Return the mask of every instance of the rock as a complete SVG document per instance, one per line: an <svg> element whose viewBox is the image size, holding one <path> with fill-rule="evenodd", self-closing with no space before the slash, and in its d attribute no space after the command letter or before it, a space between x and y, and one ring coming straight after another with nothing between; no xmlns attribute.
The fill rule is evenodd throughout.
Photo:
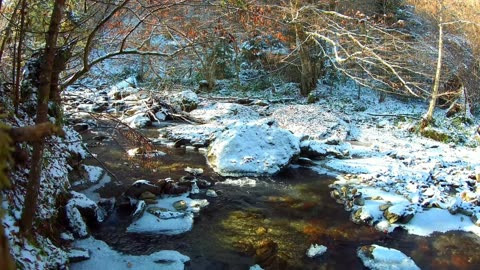
<svg viewBox="0 0 480 270"><path fill-rule="evenodd" d="M175 96L173 100L175 104L179 105L182 109L183 110L187 112L190 112L198 107L199 100L197 94L191 90L186 90L184 91L183 91L179 94Z"/></svg>
<svg viewBox="0 0 480 270"><path fill-rule="evenodd" d="M274 121L270 119L264 119L247 123L238 123L230 126L216 138L209 148L207 156L209 164L216 172L223 176L255 176L275 174L288 165L300 152L299 143L299 139L289 132L277 127Z"/></svg>
<svg viewBox="0 0 480 270"><path fill-rule="evenodd" d="M155 199L146 199L144 200L146 204L151 205L156 204L158 201Z"/></svg>
<svg viewBox="0 0 480 270"><path fill-rule="evenodd" d="M173 206L174 208L179 211L183 211L187 209L188 207L187 203L183 200L180 200L175 202L174 201Z"/></svg>
<svg viewBox="0 0 480 270"><path fill-rule="evenodd" d="M381 246L375 245L371 245L369 246L363 246L357 249L357 255L362 261L365 267L374 270L394 269L401 270L420 270L420 269L411 258L399 251L394 249L386 248Z"/></svg>
<svg viewBox="0 0 480 270"><path fill-rule="evenodd" d="M384 128L389 125L389 121L387 120L382 120L378 122L377 121L376 127L379 128Z"/></svg>
<svg viewBox="0 0 480 270"><path fill-rule="evenodd" d="M195 176L197 176L202 175L204 171L203 170L202 168L192 168L188 167L184 169L186 172L191 174Z"/></svg>
<svg viewBox="0 0 480 270"><path fill-rule="evenodd" d="M480 227L480 213L476 212L478 213L472 213L471 218L472 221L475 225Z"/></svg>
<svg viewBox="0 0 480 270"><path fill-rule="evenodd" d="M90 251L86 249L80 248L73 248L69 250L68 250L67 254L68 260L69 263L73 263L83 261L89 259L90 259Z"/></svg>
<svg viewBox="0 0 480 270"><path fill-rule="evenodd" d="M192 181L194 182L191 185L191 189L190 193L192 194L196 194L200 193L200 190L198 186L197 185L196 181Z"/></svg>
<svg viewBox="0 0 480 270"><path fill-rule="evenodd" d="M162 193L162 186L159 186L155 185L149 181L145 180L137 180L125 191L125 195L128 196L135 198L139 198L141 194L142 194L147 191L148 191L156 195L161 195Z"/></svg>
<svg viewBox="0 0 480 270"><path fill-rule="evenodd" d="M167 127L164 131L164 137L171 141L175 141L175 147L179 147L183 145L194 145L197 147L203 147L209 145L211 140L216 137L216 135L221 133L223 127L216 124L193 125L187 124L177 125L171 127Z"/></svg>
<svg viewBox="0 0 480 270"><path fill-rule="evenodd" d="M146 191L142 193L139 198L140 200L151 199L156 199L157 196L151 192L150 191Z"/></svg>
<svg viewBox="0 0 480 270"><path fill-rule="evenodd" d="M208 189L206 192L206 196L209 197L214 197L212 198L218 197L218 195L215 190Z"/></svg>
<svg viewBox="0 0 480 270"><path fill-rule="evenodd" d="M327 251L327 247L323 246L324 245L312 244L308 250L307 251L306 255L311 258L317 257L322 255Z"/></svg>
<svg viewBox="0 0 480 270"><path fill-rule="evenodd" d="M151 125L152 124L151 119L142 112L138 113L137 113L130 117L123 119L122 121L132 128L143 128Z"/></svg>
<svg viewBox="0 0 480 270"><path fill-rule="evenodd" d="M86 123L78 123L73 126L73 129L78 132L82 132L87 130L89 129L89 125Z"/></svg>
<svg viewBox="0 0 480 270"><path fill-rule="evenodd" d="M134 213L132 214L133 220L137 220L138 219L142 216L146 208L146 202L142 200L139 200L137 204Z"/></svg>
<svg viewBox="0 0 480 270"><path fill-rule="evenodd" d="M415 206L411 204L407 203L397 203L387 208L384 212L384 216L389 222L390 223L408 223L413 217L415 213Z"/></svg>
<svg viewBox="0 0 480 270"><path fill-rule="evenodd" d="M322 159L328 156L333 156L340 159L349 158L351 149L351 145L348 143L339 143L335 142L336 144L323 143L317 140L305 140L300 143L301 155L304 156L315 159Z"/></svg>
<svg viewBox="0 0 480 270"><path fill-rule="evenodd" d="M68 220L73 233L80 237L84 237L88 236L87 223L92 224L100 223L104 221L106 217L106 211L84 195L75 191L71 191L72 198L68 202L65 207ZM86 220L85 222L84 217Z"/></svg>
<svg viewBox="0 0 480 270"><path fill-rule="evenodd" d="M314 166L316 165L314 161L309 158L303 157L299 157L296 162L297 162L297 164L304 166Z"/></svg>

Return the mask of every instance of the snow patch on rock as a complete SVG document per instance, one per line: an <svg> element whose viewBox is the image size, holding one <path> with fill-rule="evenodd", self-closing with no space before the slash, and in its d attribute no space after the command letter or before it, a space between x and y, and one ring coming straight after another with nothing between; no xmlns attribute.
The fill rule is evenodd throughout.
<svg viewBox="0 0 480 270"><path fill-rule="evenodd" d="M357 252L358 257L361 259L365 267L374 270L394 269L395 270L420 270L420 269L411 258L407 256L401 252L397 250L376 245L372 245L370 246L363 246L358 249Z"/></svg>
<svg viewBox="0 0 480 270"><path fill-rule="evenodd" d="M222 132L210 146L207 156L209 163L216 172L224 176L250 176L271 175L276 173L288 165L293 158L300 153L299 139L289 132L278 127L272 119L264 119L247 123L240 123L229 126L226 130Z"/></svg>
<svg viewBox="0 0 480 270"><path fill-rule="evenodd" d="M190 258L176 251L170 250L163 250L147 255L138 256L122 254L111 249L105 242L90 237L85 239L77 241L74 244L76 248L81 248L90 250L90 259L69 265L71 270L77 270L106 269L127 270L131 269L142 270L158 269L173 270L183 270L185 263L189 261Z"/></svg>

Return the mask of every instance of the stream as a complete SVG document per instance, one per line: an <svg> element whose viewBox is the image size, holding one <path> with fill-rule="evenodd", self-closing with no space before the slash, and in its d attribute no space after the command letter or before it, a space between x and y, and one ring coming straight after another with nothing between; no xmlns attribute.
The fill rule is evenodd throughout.
<svg viewBox="0 0 480 270"><path fill-rule="evenodd" d="M188 167L204 169L204 174L199 178L216 183L212 188L220 195L216 198L208 198L202 192L191 198L207 198L210 204L196 217L192 231L179 235L170 236L154 234L125 233L132 220L129 212L114 211L103 224L92 231L94 237L104 241L117 251L136 255L149 254L158 250L172 249L191 257L185 269L246 269L257 263L266 269L364 269L355 251L359 246L374 244L397 249L410 256L421 269L479 269L480 240L473 234L461 232L452 232L423 237L411 235L400 229L388 234L382 233L369 226L353 224L345 210L331 198L329 185L336 179L326 175L321 175L305 167L294 166L273 177L255 179L254 185L236 186L221 184L224 179L213 172L206 163L204 154L183 148L157 147L167 155L146 159L128 157L125 152L125 144L117 140L104 141L94 146L93 133L82 134L90 149L114 173L117 180L98 190L101 196L106 198L119 196L130 184L139 179L154 181L166 178L178 179L186 174L184 169ZM308 258L305 254L312 243L321 244L328 248L327 252L318 258ZM157 130L147 130L143 133L150 138L158 136ZM98 161L91 158L84 163L99 166Z"/></svg>

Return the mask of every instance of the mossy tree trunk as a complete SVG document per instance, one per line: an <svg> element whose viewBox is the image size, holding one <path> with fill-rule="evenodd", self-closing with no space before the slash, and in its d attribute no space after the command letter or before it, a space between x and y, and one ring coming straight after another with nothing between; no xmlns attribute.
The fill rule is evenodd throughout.
<svg viewBox="0 0 480 270"><path fill-rule="evenodd" d="M52 85L52 77L54 66L57 40L64 8L65 4L65 0L55 0L54 5L46 38L46 44L40 71L39 78L38 102L37 107L36 124L40 124L48 121L48 104L50 92ZM24 208L20 223L21 232L25 235L31 235L31 230L36 212L40 183L42 167L44 147L44 140L32 143L33 149L31 161L31 166L25 199Z"/></svg>

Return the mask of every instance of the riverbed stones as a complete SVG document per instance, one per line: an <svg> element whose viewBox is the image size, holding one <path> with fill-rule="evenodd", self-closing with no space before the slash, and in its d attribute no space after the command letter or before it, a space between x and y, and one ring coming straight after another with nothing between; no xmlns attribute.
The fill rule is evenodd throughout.
<svg viewBox="0 0 480 270"><path fill-rule="evenodd" d="M395 249L388 248L377 245L369 245L365 246L362 246L357 249L357 254L366 268L373 270L395 269L400 270L420 270L420 269L411 258L407 256L402 252Z"/></svg>
<svg viewBox="0 0 480 270"><path fill-rule="evenodd" d="M216 172L223 176L252 176L271 175L278 172L289 164L300 152L299 139L289 132L278 127L274 120L270 119L265 119L246 123L237 123L226 128L216 139L211 145L208 151L207 157L209 163Z"/></svg>

